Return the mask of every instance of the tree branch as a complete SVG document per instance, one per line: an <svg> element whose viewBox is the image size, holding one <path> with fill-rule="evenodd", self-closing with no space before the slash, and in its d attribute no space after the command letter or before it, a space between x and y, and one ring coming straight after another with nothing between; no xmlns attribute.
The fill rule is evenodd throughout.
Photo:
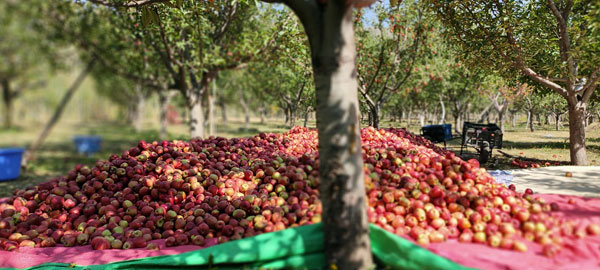
<svg viewBox="0 0 600 270"><path fill-rule="evenodd" d="M560 35L559 39L560 51L562 61L567 62L567 66L569 73L572 78L576 78L577 74L576 64L571 55L571 50L569 36L567 29L568 28L567 24L568 14L570 12L570 8L573 4L567 4L567 7L563 11L562 15L555 5L553 0L547 0L548 5L550 8L557 21ZM572 91L573 89L573 80L567 80L567 88Z"/></svg>
<svg viewBox="0 0 600 270"><path fill-rule="evenodd" d="M226 33L227 29L231 23L237 11L238 2L236 1L231 8L230 8L225 21L221 27L216 33L213 39L214 39L216 44L220 44L225 33Z"/></svg>
<svg viewBox="0 0 600 270"><path fill-rule="evenodd" d="M180 68L184 65L179 61L174 58L173 55L172 49L170 47L166 38L164 26L162 24L160 18L158 21L159 31L162 43L165 48L166 54L170 62L174 63L176 65Z"/></svg>
<svg viewBox="0 0 600 270"><path fill-rule="evenodd" d="M584 91L582 98L582 102L586 103L590 98L593 92L597 86L596 84L600 81L600 66L598 66L590 76L589 81L585 86L584 89L583 87Z"/></svg>

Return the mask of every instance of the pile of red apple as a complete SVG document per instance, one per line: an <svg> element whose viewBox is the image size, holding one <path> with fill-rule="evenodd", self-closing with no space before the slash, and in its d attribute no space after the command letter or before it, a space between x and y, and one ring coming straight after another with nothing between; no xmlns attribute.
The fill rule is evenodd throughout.
<svg viewBox="0 0 600 270"><path fill-rule="evenodd" d="M558 161L530 161L524 160L517 158L516 158L511 161L511 165L521 168L538 168L543 167L554 166L567 165L567 163Z"/></svg>
<svg viewBox="0 0 600 270"><path fill-rule="evenodd" d="M193 244L203 246L209 243L219 243L292 227L320 222L322 209L319 198L317 131L297 127L284 134L264 134L242 139L209 138L201 140L146 143L142 141L135 147L97 163L92 167L78 166L66 175L24 190L17 190L0 205L0 247L5 250L16 250L20 247L40 247L89 245L94 249L160 248L155 239L165 239L165 246ZM544 246L544 253L551 255L559 251L564 237L581 237L600 234L600 227L596 225L580 227L573 222L551 215L558 207L496 183L475 160L463 161L452 153L437 147L427 140L401 129L380 129L366 128L361 131L369 221L391 232L411 237L420 244L441 242L454 237L463 242L474 242L502 248L526 251L525 241L534 241Z"/></svg>

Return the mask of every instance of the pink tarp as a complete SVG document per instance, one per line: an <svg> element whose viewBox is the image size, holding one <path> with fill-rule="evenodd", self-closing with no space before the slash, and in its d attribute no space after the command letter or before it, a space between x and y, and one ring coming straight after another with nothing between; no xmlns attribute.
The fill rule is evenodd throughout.
<svg viewBox="0 0 600 270"><path fill-rule="evenodd" d="M600 236L578 239L564 238L564 246L559 254L552 259L541 254L541 245L528 243L528 253L523 253L493 248L479 244L465 244L452 240L438 244L431 244L427 248L433 252L465 266L493 270L526 270L557 269L566 270L570 269L577 270L585 270L600 269ZM581 221L581 225L585 226L591 222L600 224L600 198L588 198L562 195L544 194L533 196L543 198L548 202L557 202L560 210L555 214L560 215ZM574 204L567 203L570 198L574 199Z"/></svg>
<svg viewBox="0 0 600 270"><path fill-rule="evenodd" d="M536 269L570 269L579 270L600 269L600 237L587 237L583 239L565 239L565 244L559 255L553 258L549 258L542 255L540 246L536 244L528 244L529 251L525 253L503 250L479 244L465 244L452 240L438 244L431 244L427 248L435 253L450 259L462 265L483 269L497 270L512 269L517 270ZM88 246L66 248L62 247L46 248L23 248L16 252L0 251L0 267L24 268L48 262L74 263L78 265L104 264L111 262L152 256L176 254L196 250L198 246L191 246L165 247L163 240L156 240L161 246L161 250L151 251L143 249L94 251ZM555 202L559 203L560 211L556 214L583 221L584 225L592 222L600 224L600 198L587 198L559 195L538 195L550 202ZM569 197L574 199L574 204L568 204Z"/></svg>

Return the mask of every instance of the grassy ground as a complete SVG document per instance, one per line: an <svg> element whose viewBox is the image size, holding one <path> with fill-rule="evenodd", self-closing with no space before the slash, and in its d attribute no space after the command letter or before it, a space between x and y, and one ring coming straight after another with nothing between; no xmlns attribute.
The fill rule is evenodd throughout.
<svg viewBox="0 0 600 270"><path fill-rule="evenodd" d="M534 133L524 129L507 129L503 137L503 146L501 150L510 155L541 160L563 161L570 162L569 147L569 134L568 130L562 130L556 131L551 126L538 128ZM596 125L590 127L587 133L586 145L589 165L600 165L600 126ZM513 169L514 167L510 165L511 158L506 157L497 151L493 151L493 159L497 159L497 162L492 161L485 166L491 169ZM456 139L451 142L453 150L460 148L460 139ZM468 153L476 154L472 147Z"/></svg>
<svg viewBox="0 0 600 270"><path fill-rule="evenodd" d="M119 153L137 144L139 140L153 141L158 139L157 130L151 129L136 133L131 127L114 123L94 124L82 124L68 122L59 124L52 132L38 153L35 161L31 162L20 178L14 181L0 182L0 197L10 195L15 188L24 188L28 186L32 186L56 176L65 174L77 164L91 164L100 159L106 159L111 153ZM568 130L555 131L550 127L542 127L533 133L521 128L507 130L504 135L504 144L503 151L512 155L546 160L569 161L569 155ZM241 121L232 120L225 123L218 122L216 135L226 137L244 137L254 135L260 132L283 132L288 129L280 120L270 120L263 124L254 122L245 130ZM10 130L0 130L0 147L27 147L36 137L41 127L37 126L28 126ZM103 139L101 152L91 157L77 154L72 141L73 135L100 135ZM590 165L600 165L600 125L596 124L587 131L587 146ZM486 165L488 169L511 169L510 160L494 150L494 158L497 162L491 162ZM183 125L170 126L169 139L187 139L187 127ZM447 143L448 148L458 153L460 149L460 139L455 139ZM472 148L465 153L464 158L476 158L475 152ZM415 132L419 130L418 126L413 126L408 129ZM394 124L394 126L406 127L406 124ZM381 126L390 126L388 122Z"/></svg>

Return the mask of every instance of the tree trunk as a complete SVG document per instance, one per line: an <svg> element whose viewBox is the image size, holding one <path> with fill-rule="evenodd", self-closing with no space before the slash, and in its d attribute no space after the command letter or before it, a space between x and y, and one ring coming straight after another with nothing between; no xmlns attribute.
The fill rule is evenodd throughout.
<svg viewBox="0 0 600 270"><path fill-rule="evenodd" d="M221 98L218 103L219 106L221 111L221 118L223 122L227 122L227 118L226 105L225 103Z"/></svg>
<svg viewBox="0 0 600 270"><path fill-rule="evenodd" d="M242 107L244 114L245 123L244 127L247 131L249 129L250 119L249 107L243 95L241 95L240 98L240 103Z"/></svg>
<svg viewBox="0 0 600 270"><path fill-rule="evenodd" d="M398 110L397 119L398 122L401 123L404 116L404 112L405 114L404 110Z"/></svg>
<svg viewBox="0 0 600 270"><path fill-rule="evenodd" d="M289 105L290 111L290 126L292 127L296 126L296 116L297 110L295 106L291 105L290 107Z"/></svg>
<svg viewBox="0 0 600 270"><path fill-rule="evenodd" d="M160 109L159 118L160 116L159 122L160 120L159 138L163 140L166 139L167 135L167 127L168 123L167 118L167 112L170 101L172 97L172 93L171 93L165 88L166 89L162 89L158 92L159 100L159 111Z"/></svg>
<svg viewBox="0 0 600 270"><path fill-rule="evenodd" d="M143 123L145 103L145 96L143 92L141 82L137 82L135 86L135 93L134 104L130 107L132 108L131 115L131 123L130 123L133 127L135 132L140 132L143 127Z"/></svg>
<svg viewBox="0 0 600 270"><path fill-rule="evenodd" d="M8 129L12 127L13 107L13 94L11 89L10 88L10 82L7 80L2 80L1 85L2 83L2 89L3 97L2 95L4 106L4 125L3 123L4 128Z"/></svg>
<svg viewBox="0 0 600 270"><path fill-rule="evenodd" d="M419 118L421 127L425 125L425 111L422 111L420 114Z"/></svg>
<svg viewBox="0 0 600 270"><path fill-rule="evenodd" d="M189 94L188 100L189 114L189 118L190 138L194 139L195 138L202 138L204 135L204 111L202 107L202 94L200 89L192 89Z"/></svg>
<svg viewBox="0 0 600 270"><path fill-rule="evenodd" d="M531 132L533 132L535 131L534 122L534 118L533 120L534 115L532 111L530 110L528 110L527 113L527 121L526 126L528 126Z"/></svg>
<svg viewBox="0 0 600 270"><path fill-rule="evenodd" d="M453 113L454 122L454 126L455 132L459 133L463 133L462 132L459 128L459 115L455 113Z"/></svg>
<svg viewBox="0 0 600 270"><path fill-rule="evenodd" d="M560 118L560 114L556 113L555 116L555 130L558 131L559 129Z"/></svg>
<svg viewBox="0 0 600 270"><path fill-rule="evenodd" d="M515 128L516 124L516 117L515 112L511 112L510 120L511 122L511 127L514 128Z"/></svg>
<svg viewBox="0 0 600 270"><path fill-rule="evenodd" d="M505 111L504 109L500 111L499 111L497 115L498 122L500 126L501 131L504 133L504 119Z"/></svg>
<svg viewBox="0 0 600 270"><path fill-rule="evenodd" d="M412 109L409 109L409 110L406 116L407 123L407 127L410 127L411 123Z"/></svg>
<svg viewBox="0 0 600 270"><path fill-rule="evenodd" d="M212 83L211 91L209 91L208 96L208 122L209 136L214 136L216 132L215 125L214 113L216 89L216 80L213 80Z"/></svg>
<svg viewBox="0 0 600 270"><path fill-rule="evenodd" d="M338 269L369 269L374 266L371 253L368 222L366 214L366 201L360 133L358 91L355 63L356 57L352 7L344 7L346 1L331 1L320 7L322 13L309 18L318 17L310 24L304 25L309 37L314 68L318 136L319 144L320 182L320 191L323 208L323 228L325 245L326 265L331 266L335 265Z"/></svg>
<svg viewBox="0 0 600 270"><path fill-rule="evenodd" d="M306 127L307 127L307 123L309 119L309 110L306 110L304 113L304 119L303 126Z"/></svg>
<svg viewBox="0 0 600 270"><path fill-rule="evenodd" d="M584 125L585 117L585 105L578 101L576 97L569 97L568 103L569 123L570 154L571 161L573 165L587 165L587 158L585 142L585 129Z"/></svg>
<svg viewBox="0 0 600 270"><path fill-rule="evenodd" d="M443 124L445 121L446 116L446 112L445 105L441 96L439 96L439 99L441 107L441 116L439 122L439 124Z"/></svg>
<svg viewBox="0 0 600 270"><path fill-rule="evenodd" d="M289 107L289 105L287 104L285 104L284 107L285 120L284 124L287 125L290 121L289 110L290 112Z"/></svg>
<svg viewBox="0 0 600 270"><path fill-rule="evenodd" d="M22 165L24 165L29 161L33 160L35 156L35 153L42 144L54 126L60 118L66 106L74 94L79 88L84 80L87 76L93 67L97 59L93 58L88 64L81 72L70 87L69 87L59 103L54 113L44 127L44 128L38 137L31 146L25 155Z"/></svg>
<svg viewBox="0 0 600 270"><path fill-rule="evenodd" d="M369 121L370 121L369 125L377 129L379 128L380 120L380 107L376 105L373 105L369 106Z"/></svg>
<svg viewBox="0 0 600 270"><path fill-rule="evenodd" d="M260 124L264 124L265 123L266 113L266 108L262 108L259 110L260 114Z"/></svg>

